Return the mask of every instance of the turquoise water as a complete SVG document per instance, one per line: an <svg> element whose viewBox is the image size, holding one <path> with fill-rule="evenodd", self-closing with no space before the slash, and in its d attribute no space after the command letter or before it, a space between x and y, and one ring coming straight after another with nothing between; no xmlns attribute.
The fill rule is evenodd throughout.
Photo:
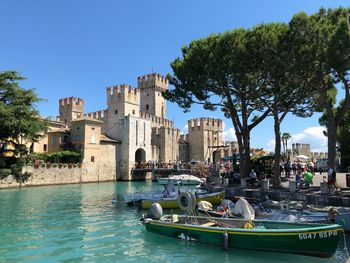
<svg viewBox="0 0 350 263"><path fill-rule="evenodd" d="M0 262L14 262L18 261L33 262L183 262L270 262L344 262L346 257L341 243L335 256L329 259L324 259L284 254L231 249L227 252L217 247L159 236L145 231L139 220L142 212L133 207L126 207L122 197L124 193L159 188L157 183L133 182L109 183L25 188L21 190L0 190ZM112 204L112 199L117 197L117 204Z"/></svg>

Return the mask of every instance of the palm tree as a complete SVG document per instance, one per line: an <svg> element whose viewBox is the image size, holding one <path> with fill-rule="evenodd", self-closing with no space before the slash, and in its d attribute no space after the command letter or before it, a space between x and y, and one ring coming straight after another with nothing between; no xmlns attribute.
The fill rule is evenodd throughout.
<svg viewBox="0 0 350 263"><path fill-rule="evenodd" d="M283 144L284 151L286 154L288 160L288 141L291 137L291 136L288 132L284 132L286 133L283 133L281 137Z"/></svg>

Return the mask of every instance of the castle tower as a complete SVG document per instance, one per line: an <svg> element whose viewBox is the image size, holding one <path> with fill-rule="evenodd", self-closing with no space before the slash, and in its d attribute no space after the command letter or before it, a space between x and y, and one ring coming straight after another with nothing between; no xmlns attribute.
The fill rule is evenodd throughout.
<svg viewBox="0 0 350 263"><path fill-rule="evenodd" d="M161 127L160 129L159 140L160 146L159 159L163 161L172 161L179 160L179 146L180 130L175 128L167 127Z"/></svg>
<svg viewBox="0 0 350 263"><path fill-rule="evenodd" d="M79 118L83 116L84 108L84 100L80 98L70 97L68 98L63 98L59 100L59 121L63 122L68 123L70 124L72 120Z"/></svg>
<svg viewBox="0 0 350 263"><path fill-rule="evenodd" d="M220 147L218 147L223 145L222 141L222 137L223 125L222 120L218 119L208 118L201 118L199 119L193 119L188 121L188 130L189 156L191 160L195 160L202 161L207 160L211 162L216 161L220 152Z"/></svg>
<svg viewBox="0 0 350 263"><path fill-rule="evenodd" d="M168 81L165 77L155 73L149 74L144 76L138 77L138 87L141 93L141 106L140 111L157 117L166 118L166 99L162 96L162 92L168 89Z"/></svg>
<svg viewBox="0 0 350 263"><path fill-rule="evenodd" d="M107 113L107 124L106 131L107 135L113 138L118 140L122 140L121 136L121 132L118 128L118 122L126 116L139 117L140 99L140 90L124 84L121 85L107 88L107 102L108 106Z"/></svg>

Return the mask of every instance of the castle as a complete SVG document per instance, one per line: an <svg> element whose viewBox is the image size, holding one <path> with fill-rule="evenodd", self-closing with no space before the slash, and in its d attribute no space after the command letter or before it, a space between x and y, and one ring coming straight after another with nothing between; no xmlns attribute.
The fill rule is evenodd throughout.
<svg viewBox="0 0 350 263"><path fill-rule="evenodd" d="M166 118L166 100L161 94L168 89L168 79L158 74L154 73L137 78L137 88L124 84L106 88L107 104L107 109L89 113L84 113L84 100L80 98L68 97L59 100L59 115L56 122L51 122L50 130L35 147L36 152L49 152L61 150L67 144L82 152L83 164L89 164L99 171L103 177L106 172L117 180L133 180L131 170L135 167L135 163L140 163L148 161L182 161L187 162L191 160L207 161L212 162L220 159L223 155L222 137L223 125L222 120L209 118L192 119L188 121L188 135L180 135L180 130L174 127L173 122Z"/></svg>

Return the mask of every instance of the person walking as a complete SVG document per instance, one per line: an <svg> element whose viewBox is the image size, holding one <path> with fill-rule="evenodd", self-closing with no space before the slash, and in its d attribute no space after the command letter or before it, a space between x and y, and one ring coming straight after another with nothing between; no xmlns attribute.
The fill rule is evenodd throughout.
<svg viewBox="0 0 350 263"><path fill-rule="evenodd" d="M335 169L329 168L328 173L328 182L329 192L333 192L335 190L336 176L336 172L333 170Z"/></svg>
<svg viewBox="0 0 350 263"><path fill-rule="evenodd" d="M288 178L290 177L290 173L291 167L290 162L291 161L287 160L284 165L285 177Z"/></svg>
<svg viewBox="0 0 350 263"><path fill-rule="evenodd" d="M250 177L250 181L251 185L256 185L258 180L257 179L257 175L254 170L255 169L252 169L249 175Z"/></svg>

